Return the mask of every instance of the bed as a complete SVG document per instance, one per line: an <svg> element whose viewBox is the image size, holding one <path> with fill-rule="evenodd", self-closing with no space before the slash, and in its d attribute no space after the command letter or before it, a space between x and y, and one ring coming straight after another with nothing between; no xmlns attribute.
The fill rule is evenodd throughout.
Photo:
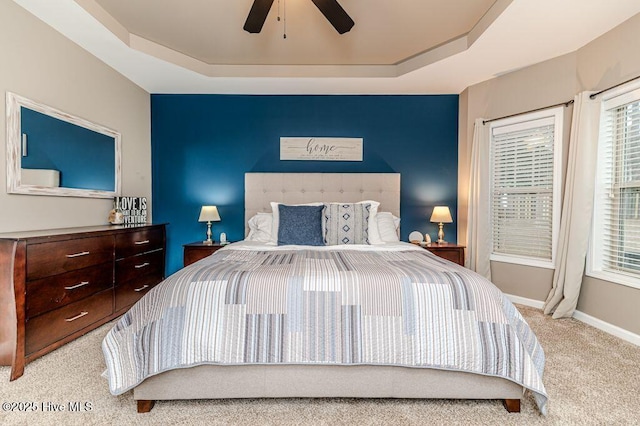
<svg viewBox="0 0 640 426"><path fill-rule="evenodd" d="M194 399L308 397L494 399L503 400L508 411L519 412L523 391L531 391L541 413L545 414L547 397L542 380L545 356L536 338L515 308L497 288L469 270L435 256L420 247L391 239L384 244L338 244L334 246L274 245L271 240L247 241L233 244L177 272L155 288L119 320L103 341L110 391L116 395L133 389L139 412L149 411L157 400ZM378 200L377 211L391 217L400 215L400 176L396 174L308 174L248 173L245 177L245 221L274 212L274 202L289 205L326 203L322 206L281 210L280 223L284 225L290 213L322 211L328 224L328 203L344 204L360 214L372 233L369 200ZM329 238L328 226L323 222L323 238Z"/></svg>

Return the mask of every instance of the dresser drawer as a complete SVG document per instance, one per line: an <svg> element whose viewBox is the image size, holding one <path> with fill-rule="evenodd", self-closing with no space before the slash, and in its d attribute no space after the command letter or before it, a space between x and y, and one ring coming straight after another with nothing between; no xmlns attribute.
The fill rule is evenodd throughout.
<svg viewBox="0 0 640 426"><path fill-rule="evenodd" d="M158 250L153 252L127 258L116 261L115 271L116 275L116 285L123 283L132 279L148 275L154 275L162 277L164 270L164 250Z"/></svg>
<svg viewBox="0 0 640 426"><path fill-rule="evenodd" d="M113 264L110 262L62 274L33 281L27 283L26 308L27 319L52 310L56 309L101 291L113 287Z"/></svg>
<svg viewBox="0 0 640 426"><path fill-rule="evenodd" d="M139 279L135 279L116 287L115 290L115 310L116 312L129 307L139 300L144 295L162 280L162 275L148 275Z"/></svg>
<svg viewBox="0 0 640 426"><path fill-rule="evenodd" d="M120 259L146 252L158 249L163 248L164 244L164 233L162 228L149 228L132 232L124 233L116 235L116 259Z"/></svg>
<svg viewBox="0 0 640 426"><path fill-rule="evenodd" d="M90 266L112 261L114 241L112 236L94 237L84 238L27 245L27 280L33 280L84 268Z"/></svg>
<svg viewBox="0 0 640 426"><path fill-rule="evenodd" d="M112 314L113 310L113 289L107 290L28 320L26 326L26 353L31 354L51 344Z"/></svg>

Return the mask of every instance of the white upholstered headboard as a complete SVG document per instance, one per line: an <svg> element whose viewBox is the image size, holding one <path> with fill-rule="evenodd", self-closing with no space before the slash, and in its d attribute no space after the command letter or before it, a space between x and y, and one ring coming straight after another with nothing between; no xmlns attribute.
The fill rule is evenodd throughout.
<svg viewBox="0 0 640 426"><path fill-rule="evenodd" d="M400 174L394 173L245 173L245 228L248 220L258 212L271 212L270 201L291 204L296 204L312 202L356 202L366 200L375 200L381 203L378 211L388 211L396 216L400 217Z"/></svg>

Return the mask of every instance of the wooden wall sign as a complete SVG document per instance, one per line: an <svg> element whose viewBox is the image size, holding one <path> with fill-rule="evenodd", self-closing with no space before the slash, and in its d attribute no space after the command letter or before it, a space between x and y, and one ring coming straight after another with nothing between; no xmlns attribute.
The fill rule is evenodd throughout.
<svg viewBox="0 0 640 426"><path fill-rule="evenodd" d="M280 160L336 161L363 161L363 138L341 138L319 137L280 137Z"/></svg>

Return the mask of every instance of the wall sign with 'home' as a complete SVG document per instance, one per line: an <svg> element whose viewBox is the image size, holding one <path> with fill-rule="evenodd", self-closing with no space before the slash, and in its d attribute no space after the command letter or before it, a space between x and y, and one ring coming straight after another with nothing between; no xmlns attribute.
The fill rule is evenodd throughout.
<svg viewBox="0 0 640 426"><path fill-rule="evenodd" d="M363 138L341 138L319 137L280 137L280 160L345 161L363 161Z"/></svg>

